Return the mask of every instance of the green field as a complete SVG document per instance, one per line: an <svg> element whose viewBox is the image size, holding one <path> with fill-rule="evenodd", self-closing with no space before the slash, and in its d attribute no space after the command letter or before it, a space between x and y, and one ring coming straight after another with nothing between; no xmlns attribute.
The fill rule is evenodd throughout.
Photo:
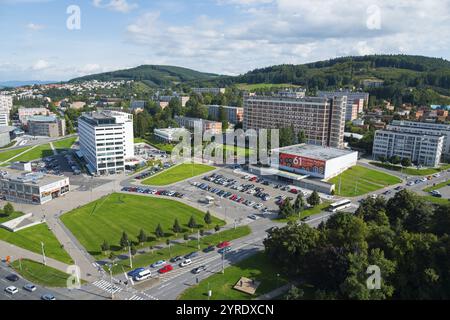
<svg viewBox="0 0 450 320"><path fill-rule="evenodd" d="M174 145L173 144L165 143L160 142L156 140L153 136L154 135L149 135L151 136L147 136L146 139L140 138L136 138L134 139L134 143L146 143L153 146L158 149L166 152L170 154L174 147Z"/></svg>
<svg viewBox="0 0 450 320"><path fill-rule="evenodd" d="M74 143L76 142L77 138L78 137L71 137L66 139L53 142L53 147L59 151L63 151L71 148Z"/></svg>
<svg viewBox="0 0 450 320"><path fill-rule="evenodd" d="M179 298L181 300L207 300L207 294L208 290L212 290L212 295L211 300L249 300L257 296L265 294L286 284L288 280L282 275L278 276L280 268L263 253L257 253L251 257L225 269L225 274L218 273L211 276L200 282L199 285L187 289ZM232 288L239 280L243 276L261 282L254 296L248 295Z"/></svg>
<svg viewBox="0 0 450 320"><path fill-rule="evenodd" d="M441 198L430 196L423 196L422 198L429 202L441 205L445 205L450 204L450 199L445 198Z"/></svg>
<svg viewBox="0 0 450 320"><path fill-rule="evenodd" d="M184 232L191 232L187 225L192 214L201 228L207 228L203 224L204 215L201 211L179 202L166 199L127 194L114 193L63 215L60 220L64 223L91 255L101 256L101 245L106 240L114 251L120 251L119 242L123 231L127 232L128 236L131 241L137 242L137 236L142 228L147 234L150 239L142 246L148 246L164 242L168 238L174 239L176 235L171 231L175 218L177 218ZM166 237L160 239L155 239L154 232L160 222ZM225 222L214 217L212 226L218 224L223 225Z"/></svg>
<svg viewBox="0 0 450 320"><path fill-rule="evenodd" d="M30 149L32 147L27 147L23 148L17 149L5 151L4 152L0 152L0 162L4 162L17 155L25 151Z"/></svg>
<svg viewBox="0 0 450 320"><path fill-rule="evenodd" d="M207 165L201 164L189 164L181 164L164 171L163 172L143 181L142 184L146 185L159 186L163 186L168 185L190 178L206 173L215 169L215 168Z"/></svg>
<svg viewBox="0 0 450 320"><path fill-rule="evenodd" d="M40 145L36 147L22 155L14 159L13 158L13 162L20 161L28 162L30 161L39 159L51 156L54 154L49 143L41 145Z"/></svg>
<svg viewBox="0 0 450 320"><path fill-rule="evenodd" d="M16 212L18 211L13 212L10 216L5 215L3 212L3 210L0 210L0 224L1 224L10 220L12 220L19 217L23 215L23 212Z"/></svg>
<svg viewBox="0 0 450 320"><path fill-rule="evenodd" d="M426 176L434 174L450 168L450 166L448 165L444 165L439 168L425 168L421 169L409 168L404 168L400 166L397 166L390 164L378 162L370 162L372 165L389 170L398 172L402 172L402 173L407 175L422 176Z"/></svg>
<svg viewBox="0 0 450 320"><path fill-rule="evenodd" d="M11 264L15 271L17 271L22 277L35 284L48 287L66 287L69 275L51 267L46 266L40 263L26 259L22 259L21 261L17 260Z"/></svg>
<svg viewBox="0 0 450 320"><path fill-rule="evenodd" d="M193 251L198 251L198 244L197 240L191 240L181 244L176 243L171 245L170 250L168 247L156 251L143 254L138 254L133 257L133 268L142 267L146 267L159 260L170 260L172 257L185 255ZM251 233L251 229L247 226L234 228L201 237L200 242L200 248L201 250L210 245L216 245L221 242L226 241L231 241L248 235ZM114 274L130 270L128 259L119 261L117 265L113 269Z"/></svg>
<svg viewBox="0 0 450 320"><path fill-rule="evenodd" d="M52 232L48 228L47 224L43 223L17 232L12 232L5 230L7 229L0 228L0 240L10 243L17 246L39 254L41 253L41 242L43 242L45 250L46 256L68 264L74 263L68 254L61 246L59 242Z"/></svg>
<svg viewBox="0 0 450 320"><path fill-rule="evenodd" d="M277 222L281 222L296 221L296 220L305 218L319 213L327 209L331 203L332 202L327 201L323 201L321 204L315 207L308 209L302 211L299 218L296 214L296 216L292 216L287 219L276 219Z"/></svg>
<svg viewBox="0 0 450 320"><path fill-rule="evenodd" d="M446 181L440 183L433 186L428 187L423 190L423 191L428 192L429 192L440 189L444 187L445 187L450 184L450 180Z"/></svg>
<svg viewBox="0 0 450 320"><path fill-rule="evenodd" d="M336 195L349 197L362 195L371 192L378 190L387 186L396 184L402 181L400 178L382 172L357 165L347 170L340 175L329 180L328 182L335 184Z"/></svg>

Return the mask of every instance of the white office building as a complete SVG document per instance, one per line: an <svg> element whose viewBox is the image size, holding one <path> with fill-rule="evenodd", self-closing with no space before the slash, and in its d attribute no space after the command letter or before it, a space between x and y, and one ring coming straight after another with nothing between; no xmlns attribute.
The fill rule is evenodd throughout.
<svg viewBox="0 0 450 320"><path fill-rule="evenodd" d="M108 174L112 174L125 171L126 160L134 158L134 144L133 121L133 115L127 113L115 111L103 111L101 112L84 113L78 120L78 128L80 148L81 153L89 169L92 173L101 175Z"/></svg>
<svg viewBox="0 0 450 320"><path fill-rule="evenodd" d="M398 120L394 120L385 129L404 133L409 133L423 135L444 135L444 144L442 152L444 158L450 159L450 125L445 124L431 123L419 122Z"/></svg>
<svg viewBox="0 0 450 320"><path fill-rule="evenodd" d="M1 94L0 97L0 127L9 126L9 118L10 112L13 106L13 98L10 96L5 95Z"/></svg>
<svg viewBox="0 0 450 320"><path fill-rule="evenodd" d="M373 156L375 160L382 156L386 158L397 156L401 158L409 158L413 163L431 167L438 167L440 162L445 138L443 135L409 133L390 130L378 130L375 134L373 148Z"/></svg>

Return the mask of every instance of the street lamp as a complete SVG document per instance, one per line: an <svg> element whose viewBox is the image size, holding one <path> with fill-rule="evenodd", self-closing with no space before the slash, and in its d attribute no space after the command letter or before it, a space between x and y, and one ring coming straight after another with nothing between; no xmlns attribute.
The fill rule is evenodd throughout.
<svg viewBox="0 0 450 320"><path fill-rule="evenodd" d="M130 241L128 241L129 249L129 254L130 266L131 270L133 267L132 258L131 249L131 245Z"/></svg>

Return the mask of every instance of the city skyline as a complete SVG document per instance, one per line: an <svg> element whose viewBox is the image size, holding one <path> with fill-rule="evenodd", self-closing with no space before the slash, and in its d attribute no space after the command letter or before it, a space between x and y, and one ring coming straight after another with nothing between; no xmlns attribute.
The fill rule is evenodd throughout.
<svg viewBox="0 0 450 320"><path fill-rule="evenodd" d="M0 56L0 81L14 81L37 80L65 81L78 76L133 67L143 64L158 64L182 66L205 72L233 75L241 74L256 68L286 63L297 64L350 55L402 53L449 58L449 29L450 1L402 2L391 3L383 0L373 1L361 1L356 4L349 1L336 2L327 0L317 3L310 0L200 0L188 2L177 0L164 1L120 0L67 1L41 0L0 0L0 31L4 44ZM69 29L67 24L76 12L67 8L74 5L80 8L80 28Z"/></svg>

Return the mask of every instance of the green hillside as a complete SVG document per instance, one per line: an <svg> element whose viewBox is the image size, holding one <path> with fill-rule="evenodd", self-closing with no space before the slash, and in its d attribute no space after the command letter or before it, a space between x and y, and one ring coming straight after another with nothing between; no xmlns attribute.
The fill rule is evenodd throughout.
<svg viewBox="0 0 450 320"><path fill-rule="evenodd" d="M377 79L385 81L381 88L364 88L373 96L379 99L394 99L395 103L409 102L417 104L450 104L450 62L444 59L419 56L401 55L371 55L369 56L361 56L345 57L299 65L279 65L256 69L236 77L227 77L223 76L209 81L194 81L191 85L211 85L224 86L236 84L241 88L243 83L248 85L263 84L287 84L303 86L308 89L310 94L315 94L315 91L343 88L361 87L364 79Z"/></svg>
<svg viewBox="0 0 450 320"><path fill-rule="evenodd" d="M189 69L175 66L151 65L143 65L135 68L104 73L91 75L73 79L69 82L77 82L93 80L103 81L124 80L130 80L141 81L152 86L167 86L187 81L198 80L205 80L217 78L219 76L217 75L209 73L204 73Z"/></svg>

